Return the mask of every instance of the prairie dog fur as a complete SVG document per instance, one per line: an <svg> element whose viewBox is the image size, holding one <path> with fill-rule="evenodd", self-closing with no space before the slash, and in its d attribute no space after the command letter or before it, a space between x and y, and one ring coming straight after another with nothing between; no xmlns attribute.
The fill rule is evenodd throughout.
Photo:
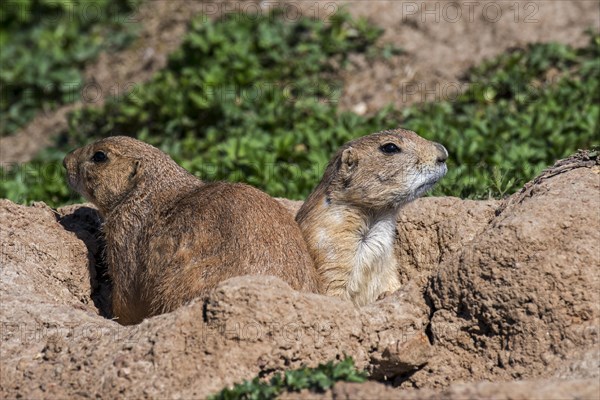
<svg viewBox="0 0 600 400"><path fill-rule="evenodd" d="M397 290L400 286L396 260L393 249L396 232L396 220L399 209L405 204L419 197L432 187L448 171L445 162L448 156L447 150L441 145L422 138L412 131L399 129L379 132L351 141L340 148L330 161L321 181L300 209L296 217L316 265L324 294L350 300L358 307L375 301L380 295Z"/></svg>
<svg viewBox="0 0 600 400"><path fill-rule="evenodd" d="M172 310L196 297L204 296L221 281L235 276L260 274L278 276L297 290L318 292L316 271L300 230L293 218L277 201L259 190L244 184L202 182L175 163L169 156L153 146L129 137L117 136L100 140L71 152L64 160L70 186L98 207L104 221L102 229L106 242L106 259L113 284L112 302L114 315L120 324L132 324L140 322L145 318Z"/></svg>

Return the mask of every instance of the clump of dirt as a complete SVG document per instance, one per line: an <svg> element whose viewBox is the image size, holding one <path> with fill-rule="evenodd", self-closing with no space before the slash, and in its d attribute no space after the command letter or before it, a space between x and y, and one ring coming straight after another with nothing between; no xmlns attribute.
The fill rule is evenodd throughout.
<svg viewBox="0 0 600 400"><path fill-rule="evenodd" d="M497 216L470 242L439 266L427 290L427 297L433 308L430 328L434 346L440 351L424 370L410 378L410 382L417 387L441 386L457 380L492 379L528 379L570 374L566 371L579 371L573 375L580 377L598 376L598 366L600 307L600 278L597 273L600 238L600 222L598 212L600 208L600 167L597 159L591 159L585 151L559 162L505 201L497 211ZM593 367L585 372L584 364Z"/></svg>
<svg viewBox="0 0 600 400"><path fill-rule="evenodd" d="M399 217L397 228L396 247L396 256L401 266L400 277L403 284L413 280L421 287L425 287L428 279L435 268L445 262L471 241L488 226L500 204L498 200L475 201L471 200L463 200L453 197L443 197L439 198L427 197L411 203L404 207Z"/></svg>
<svg viewBox="0 0 600 400"><path fill-rule="evenodd" d="M102 243L98 235L100 221L95 209L86 205L71 206L55 211L40 203L28 208L0 200L1 278L0 282L1 364L15 367L0 369L0 392L3 397L203 397L237 381L305 365L312 366L350 354L374 379L388 382L388 386L373 382L362 385L341 384L324 394L324 398L358 397L437 398L487 397L495 393L506 398L525 398L542 393L568 398L597 397L600 393L598 361L599 281L597 273L600 232L599 215L600 164L588 153L582 153L555 165L504 202L466 201L450 198L419 199L404 209L399 219L397 252L405 285L398 293L358 310L351 303L319 295L296 292L275 277L247 276L224 281L205 301L197 301L170 313L148 319L138 325L125 327L106 317L111 292L101 264ZM298 204L285 202L293 214ZM311 396L315 393L299 393L293 397Z"/></svg>
<svg viewBox="0 0 600 400"><path fill-rule="evenodd" d="M454 384L442 390L425 389L417 390L398 390L386 385L375 382L368 382L363 384L351 383L338 383L331 389L322 394L306 391L299 393L285 393L280 399L311 399L318 400L341 399L386 399L409 400L441 400L488 399L511 400L554 399L597 399L600 392L600 382L596 379L574 379L565 381L547 380L519 381L509 382L483 382L467 384Z"/></svg>

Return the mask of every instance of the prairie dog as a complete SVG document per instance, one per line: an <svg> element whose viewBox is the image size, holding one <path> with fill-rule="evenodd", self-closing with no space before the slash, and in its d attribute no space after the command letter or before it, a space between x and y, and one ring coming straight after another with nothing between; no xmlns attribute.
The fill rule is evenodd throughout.
<svg viewBox="0 0 600 400"><path fill-rule="evenodd" d="M221 281L236 276L254 274L274 275L281 278L297 290L317 292L318 286L315 268L299 228L290 214L275 200L259 190L248 185L222 182L204 183L175 163L169 156L153 146L129 137L117 136L100 140L71 152L64 160L70 186L98 207L104 221L102 229L106 242L106 259L113 284L112 305L114 314L120 324L135 324L150 316L170 311L198 296L204 296Z"/></svg>
<svg viewBox="0 0 600 400"><path fill-rule="evenodd" d="M399 129L379 132L352 141L342 146L330 161L321 181L298 212L296 219L300 226L316 266L324 294L350 300L358 307L375 301L380 295L397 290L400 284L393 248L395 240L397 213L402 206L423 194L445 175L448 152L442 145L422 138L412 131Z"/></svg>

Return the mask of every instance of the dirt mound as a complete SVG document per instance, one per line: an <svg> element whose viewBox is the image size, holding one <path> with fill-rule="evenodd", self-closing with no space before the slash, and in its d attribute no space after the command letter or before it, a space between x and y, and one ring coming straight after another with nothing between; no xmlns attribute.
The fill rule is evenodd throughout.
<svg viewBox="0 0 600 400"><path fill-rule="evenodd" d="M310 399L314 400L345 399L383 399L406 400L455 400L478 399L513 400L525 400L570 399L574 400L587 399L597 399L600 392L600 382L596 379L575 379L567 381L546 380L532 381L517 381L500 383L484 382L465 384L454 384L442 390L423 389L419 390L399 390L383 384L374 382L368 382L363 384L351 383L339 383L325 393L317 394L306 391L299 393L286 393L281 399Z"/></svg>
<svg viewBox="0 0 600 400"><path fill-rule="evenodd" d="M1 397L202 397L241 380L307 364L311 366L350 354L360 368L368 369L374 379L391 381L392 386L372 382L362 385L342 384L322 395L326 398L394 397L399 398L456 398L497 394L506 398L529 398L533 394L551 393L561 397L591 397L600 394L598 360L599 284L597 273L600 236L600 165L584 153L558 164L504 202L478 202L447 198L422 198L404 209L399 220L397 254L401 261L404 288L379 302L357 310L349 302L293 291L282 281L269 277L240 277L223 282L205 303L197 301L174 312L149 319L136 326L124 327L106 317L111 289L99 257L103 248L98 236L99 219L95 210L87 205L71 206L55 211L40 203L28 208L0 200L1 279L0 283L1 363L15 368L2 368L0 386ZM526 381L498 383L475 383L482 380L509 381L517 379ZM292 213L299 204L285 202Z"/></svg>
<svg viewBox="0 0 600 400"><path fill-rule="evenodd" d="M591 160L582 153L570 159L558 163L526 186L522 191L508 198L498 211L499 215L472 241L447 262L441 264L427 292L434 310L431 322L431 335L434 343L443 348L436 361L431 361L423 374L414 376L414 383L419 386L433 383L426 374L432 374L433 382L437 383L441 371L447 381L497 378L508 379L528 379L542 376L552 376L559 366L581 370L581 365L593 365L593 358L597 362L600 313L600 279L597 273L600 238L599 210L600 168L596 160ZM583 377L598 376L597 365L590 370ZM449 353L452 357L458 363L447 363Z"/></svg>
<svg viewBox="0 0 600 400"><path fill-rule="evenodd" d="M260 373L266 376L273 371L309 365L352 354L360 368L365 368L377 377L393 376L415 370L430 358L431 347L424 333L428 310L415 286L410 286L376 305L357 310L352 304L336 299L296 292L280 280L270 277L244 277L228 280L218 287L205 303L195 302L172 313L153 318L133 327L124 327L102 316L109 298L108 291L101 278L102 265L96 259L102 246L97 239L98 220L95 210L88 206L70 206L56 212L42 204L31 207L18 206L6 200L0 200L2 254L1 308L2 338L2 365L16 365L16 368L2 368L0 391L4 397L70 397L101 396L202 397L225 386ZM404 333L401 338L394 336L398 332Z"/></svg>

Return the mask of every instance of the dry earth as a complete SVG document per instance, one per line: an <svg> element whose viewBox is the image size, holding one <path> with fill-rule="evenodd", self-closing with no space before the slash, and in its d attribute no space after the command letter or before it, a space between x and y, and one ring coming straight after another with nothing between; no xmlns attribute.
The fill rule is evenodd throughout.
<svg viewBox="0 0 600 400"><path fill-rule="evenodd" d="M128 49L117 53L105 53L85 71L87 84L82 89L79 102L48 112L39 114L32 122L14 135L0 138L0 160L4 165L28 161L42 149L50 145L52 136L66 129L68 113L81 106L100 107L110 94L118 93L124 95L128 90L150 79L153 74L165 66L168 55L179 46L190 18L202 11L211 18L235 11L255 12L259 3L263 11L282 5L289 19L298 18L302 15L327 18L344 7L354 15L365 17L386 30L381 43L390 43L403 49L405 53L385 61L370 62L363 57L354 57L349 69L344 75L344 85L340 102L341 107L361 114L375 112L388 104L394 104L398 108L417 102L439 100L452 100L465 86L461 78L468 68L511 48L523 46L528 43L555 41L578 46L586 43L585 29L591 28L600 29L600 4L597 0L471 1L401 1L397 0L325 1L229 1L217 2L186 0L154 0L143 3L131 19L139 24L141 31L139 39Z"/></svg>
<svg viewBox="0 0 600 400"><path fill-rule="evenodd" d="M600 295L600 166L581 155L558 164L505 201L465 201L453 198L422 198L406 207L399 218L396 252L404 288L392 296L360 310L335 299L293 292L280 280L262 277L243 277L224 282L204 304L197 302L134 327L123 327L110 319L110 284L101 260L98 213L87 205L71 206L55 211L40 203L28 208L0 199L0 395L4 398L127 397L178 398L203 397L242 379L308 364L312 366L348 353L379 382L339 384L325 394L288 394L287 398L350 398L461 399L600 398L600 349L598 343ZM386 29L383 41L404 48L405 54L374 63L355 56L345 78L341 107L368 114L391 102L399 108L416 102L451 98L462 86L461 75L471 66L508 49L539 41L557 41L578 46L585 43L585 28L600 28L600 2L582 1L433 2L387 1L319 2L284 2L305 14L325 17L345 4L353 15L365 16ZM178 47L190 17L203 10L214 17L256 2L227 2L217 8L202 1L147 1L135 15L143 31L138 41L126 51L103 55L85 71L88 82L100 85L103 93L145 81L165 65L167 55ZM5 163L25 162L50 143L52 135L66 128L66 113L85 104L80 102L37 117L19 133L0 140L0 162ZM101 106L105 96L84 105ZM294 212L299 203L282 200Z"/></svg>
<svg viewBox="0 0 600 400"><path fill-rule="evenodd" d="M1 368L0 395L4 398L201 398L237 381L307 364L311 366L348 354L375 379L365 384L339 384L326 393L292 393L287 398L364 398L429 399L490 398L507 399L550 398L597 399L600 395L599 343L600 301L599 263L600 246L600 161L586 152L559 162L505 201L465 201L454 198L425 198L406 206L399 218L397 252L405 285L398 293L358 310L349 303L324 296L294 292L282 281L269 277L240 277L223 282L205 302L196 301L169 314L153 317L136 326L125 327L109 319L110 283L103 274L98 213L86 204L53 210L41 203L28 208L0 199L1 278L0 283ZM292 213L299 203L284 201Z"/></svg>
<svg viewBox="0 0 600 400"><path fill-rule="evenodd" d="M390 103L401 109L409 104L427 101L451 100L466 87L462 77L469 68L512 48L524 47L529 43L554 41L575 46L585 45L588 39L584 31L589 28L600 29L600 2L596 1L461 1L409 1L380 0L376 1L345 1L352 14L366 17L386 30L382 42L395 44L405 50L406 54L386 62L365 63L358 62L355 69L347 74L342 105L355 111L374 112Z"/></svg>

